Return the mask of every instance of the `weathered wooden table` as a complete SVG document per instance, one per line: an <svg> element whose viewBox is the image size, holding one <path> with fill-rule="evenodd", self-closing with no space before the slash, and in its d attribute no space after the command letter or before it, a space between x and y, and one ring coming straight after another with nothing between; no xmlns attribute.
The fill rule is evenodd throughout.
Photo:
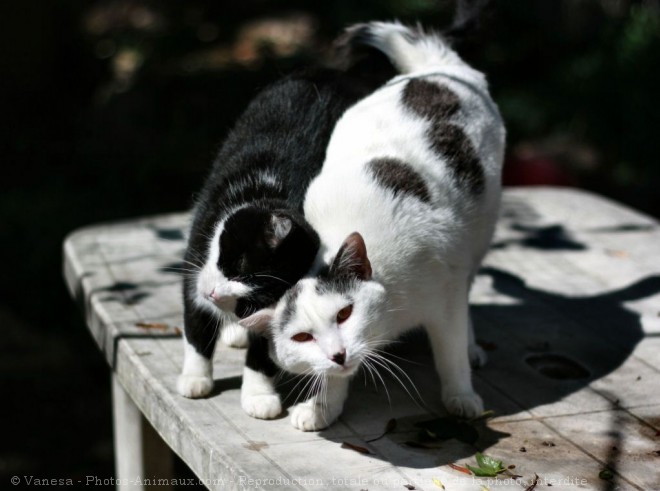
<svg viewBox="0 0 660 491"><path fill-rule="evenodd" d="M396 381L383 372L386 388L360 376L353 381L352 393L340 421L321 433L304 433L293 428L286 417L270 421L252 419L240 410L239 391L244 351L218 345L215 367L215 389L209 399L189 400L177 395L174 385L182 363L180 271L188 214L176 214L90 227L73 233L65 242L65 274L69 289L83 309L90 331L112 369L118 478L140 486L156 475L168 479L169 445L210 489L405 489L405 484L421 490L437 489L441 482L447 490L524 489L539 475L537 490L553 484L558 489L660 489L660 226L656 221L605 199L572 189L507 189L495 241L472 291L472 309L478 338L489 352L489 364L474 374L476 388L496 415L479 429L480 437L474 446L448 439L437 448L415 448L403 443L416 438L414 423L442 413L437 379L421 335L397 346L392 356L413 380L420 395L412 399ZM477 449L515 468L495 479L471 477L448 466L474 464ZM372 443L392 417L398 421L395 431ZM343 441L369 449L367 455L341 447ZM606 467L614 474L610 481L598 477Z"/></svg>

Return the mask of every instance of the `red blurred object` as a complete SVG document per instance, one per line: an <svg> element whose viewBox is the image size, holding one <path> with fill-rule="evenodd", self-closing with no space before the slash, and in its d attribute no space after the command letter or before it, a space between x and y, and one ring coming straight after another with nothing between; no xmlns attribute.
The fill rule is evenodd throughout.
<svg viewBox="0 0 660 491"><path fill-rule="evenodd" d="M508 157L505 162L503 169L503 184L511 186L538 186L542 185L565 186L576 186L576 178L559 163L551 158L540 155L514 155Z"/></svg>

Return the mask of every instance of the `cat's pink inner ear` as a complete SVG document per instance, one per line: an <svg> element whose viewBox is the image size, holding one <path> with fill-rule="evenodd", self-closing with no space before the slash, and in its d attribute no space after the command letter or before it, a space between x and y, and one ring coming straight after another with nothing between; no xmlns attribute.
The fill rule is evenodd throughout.
<svg viewBox="0 0 660 491"><path fill-rule="evenodd" d="M346 238L339 251L332 267L338 274L348 274L356 276L362 280L370 280L372 276L372 268L368 257L365 243L363 237L357 232L353 232Z"/></svg>
<svg viewBox="0 0 660 491"><path fill-rule="evenodd" d="M274 317L274 309L270 308L265 308L243 319L239 320L239 325L240 325L256 333L263 333L269 328Z"/></svg>
<svg viewBox="0 0 660 491"><path fill-rule="evenodd" d="M272 214L265 230L265 239L268 246L274 249L286 238L293 228L293 223L290 217L276 214Z"/></svg>

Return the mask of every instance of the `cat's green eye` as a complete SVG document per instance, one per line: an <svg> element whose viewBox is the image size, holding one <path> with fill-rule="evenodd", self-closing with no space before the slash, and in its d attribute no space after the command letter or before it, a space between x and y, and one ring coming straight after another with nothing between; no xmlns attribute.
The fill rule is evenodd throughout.
<svg viewBox="0 0 660 491"><path fill-rule="evenodd" d="M305 342L310 341L314 339L312 335L310 333L304 332L300 332L291 337L292 340L299 342Z"/></svg>
<svg viewBox="0 0 660 491"><path fill-rule="evenodd" d="M353 305L352 304L343 308L337 313L336 320L337 323L340 324L347 320L350 316L352 313L353 309Z"/></svg>

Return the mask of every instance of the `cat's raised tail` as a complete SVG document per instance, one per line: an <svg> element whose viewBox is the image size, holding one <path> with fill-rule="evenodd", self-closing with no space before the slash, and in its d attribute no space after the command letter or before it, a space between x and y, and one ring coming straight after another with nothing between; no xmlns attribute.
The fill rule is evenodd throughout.
<svg viewBox="0 0 660 491"><path fill-rule="evenodd" d="M405 26L397 22L372 22L361 24L357 24L347 28L347 34L349 38L349 44L370 46L385 54L398 71L402 74L432 70L440 66L464 64L445 39L438 33L422 31L421 27L413 28Z"/></svg>

